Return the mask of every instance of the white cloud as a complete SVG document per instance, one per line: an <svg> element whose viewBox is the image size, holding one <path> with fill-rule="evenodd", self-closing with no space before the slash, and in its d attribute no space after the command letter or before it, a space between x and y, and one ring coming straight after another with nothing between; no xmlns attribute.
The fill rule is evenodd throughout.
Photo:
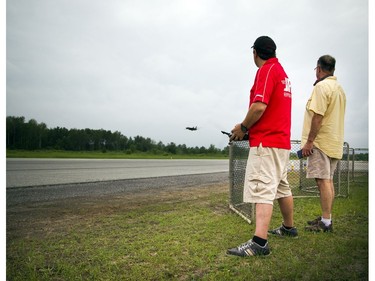
<svg viewBox="0 0 375 281"><path fill-rule="evenodd" d="M292 82L293 96L293 119L292 138L300 139L304 105L311 92L315 77L314 69L318 56L329 53L337 58L337 75L347 94L346 138L349 143L359 147L368 147L368 109L365 104L368 99L368 12L367 1L361 0L354 5L352 1L270 1L255 3L248 1L91 1L39 1L14 0L7 3L7 115L25 116L46 123L49 127L102 128L113 131L117 130L128 136L142 135L158 141L184 143L190 146L225 146L227 141L219 130L229 130L244 117L248 103L248 95L256 71L250 48L256 37L266 34L274 38L278 47L277 54ZM191 125L201 127L197 132L188 132L184 128Z"/></svg>

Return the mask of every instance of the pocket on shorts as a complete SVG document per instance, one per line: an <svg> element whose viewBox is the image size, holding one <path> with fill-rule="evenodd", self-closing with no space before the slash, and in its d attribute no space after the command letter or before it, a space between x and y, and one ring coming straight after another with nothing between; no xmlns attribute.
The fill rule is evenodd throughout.
<svg viewBox="0 0 375 281"><path fill-rule="evenodd" d="M269 176L261 175L257 175L253 177L253 180L256 180L267 184L271 182L271 178L267 177Z"/></svg>
<svg viewBox="0 0 375 281"><path fill-rule="evenodd" d="M267 188L271 182L272 179L266 176L262 175L256 175L258 176L254 176L252 180L253 184L253 191L256 193L264 193L264 192Z"/></svg>

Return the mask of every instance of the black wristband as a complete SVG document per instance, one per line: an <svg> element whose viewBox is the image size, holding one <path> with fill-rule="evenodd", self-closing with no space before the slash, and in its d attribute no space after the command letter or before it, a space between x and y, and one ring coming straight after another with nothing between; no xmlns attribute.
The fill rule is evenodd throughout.
<svg viewBox="0 0 375 281"><path fill-rule="evenodd" d="M241 122L241 131L244 133L246 133L248 130L247 126L246 128Z"/></svg>

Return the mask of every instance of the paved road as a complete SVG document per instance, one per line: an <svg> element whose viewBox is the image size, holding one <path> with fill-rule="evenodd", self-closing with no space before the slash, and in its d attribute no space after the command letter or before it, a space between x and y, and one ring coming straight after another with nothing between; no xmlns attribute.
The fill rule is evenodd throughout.
<svg viewBox="0 0 375 281"><path fill-rule="evenodd" d="M105 159L101 160L95 159L11 159L7 159L6 174L7 179L6 184L6 188L40 186L79 183L98 182L130 179L143 178L186 175L228 172L229 168L229 161L227 160L162 160L138 160L120 159L116 160L110 159Z"/></svg>

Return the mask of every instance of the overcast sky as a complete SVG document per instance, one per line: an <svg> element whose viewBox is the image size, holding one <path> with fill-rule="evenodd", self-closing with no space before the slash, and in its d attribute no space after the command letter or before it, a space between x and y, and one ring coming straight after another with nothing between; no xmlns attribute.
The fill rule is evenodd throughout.
<svg viewBox="0 0 375 281"><path fill-rule="evenodd" d="M351 147L365 148L369 147L368 134L369 65L368 60L369 43L368 38L368 0L354 0L212 1L176 0L171 1L81 0L70 1L28 0L14 0L6 2L6 116L24 116L27 121L32 118L45 123L50 128L56 127L102 129L121 132L125 136L132 137L139 135L167 144L171 142L193 146L208 146L212 144L219 148L225 147L229 139L219 131L230 131L235 124L242 121L247 111L250 90L257 69L253 61L251 46L258 36L267 35L273 38L277 45L277 55L292 83L293 104L292 121L292 139L300 140L305 103L312 93L317 58L328 53L336 58L336 74L346 93L347 105L345 124L345 139ZM185 130L185 126L199 126L195 132Z"/></svg>

